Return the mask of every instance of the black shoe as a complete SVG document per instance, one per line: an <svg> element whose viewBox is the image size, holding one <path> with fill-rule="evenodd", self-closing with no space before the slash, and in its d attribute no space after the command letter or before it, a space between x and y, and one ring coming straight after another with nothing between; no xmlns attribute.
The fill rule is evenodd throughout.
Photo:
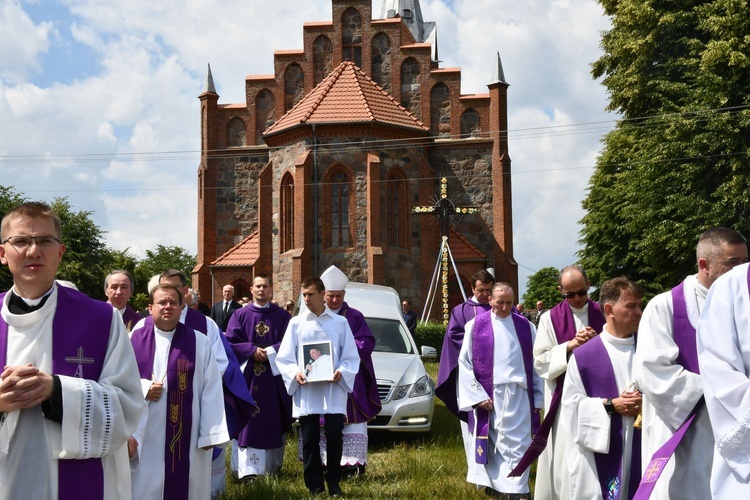
<svg viewBox="0 0 750 500"><path fill-rule="evenodd" d="M340 487L338 486L329 486L329 496L338 498L343 497L343 493Z"/></svg>

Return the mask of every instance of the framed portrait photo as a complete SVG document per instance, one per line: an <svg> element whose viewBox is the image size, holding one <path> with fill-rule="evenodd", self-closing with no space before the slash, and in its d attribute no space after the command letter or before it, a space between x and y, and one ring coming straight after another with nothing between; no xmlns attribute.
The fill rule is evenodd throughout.
<svg viewBox="0 0 750 500"><path fill-rule="evenodd" d="M305 375L308 382L330 381L333 377L333 365L331 345L331 341L307 343L302 344L302 349L303 357L301 361L301 370Z"/></svg>

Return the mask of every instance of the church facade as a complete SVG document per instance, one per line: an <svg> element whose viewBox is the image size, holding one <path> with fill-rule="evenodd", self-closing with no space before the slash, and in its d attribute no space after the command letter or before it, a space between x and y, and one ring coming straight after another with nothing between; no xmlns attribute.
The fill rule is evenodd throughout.
<svg viewBox="0 0 750 500"><path fill-rule="evenodd" d="M439 67L436 23L424 22L418 0L384 0L380 18L373 19L371 0L332 0L332 21L304 23L303 49L274 51L274 74L246 77L246 102L220 105L209 67L201 103L201 161L198 172L198 263L193 272L193 286L218 299L222 285L233 283L241 296L246 294L253 276L263 273L273 276L275 301L295 300L304 277L321 274L330 264L340 267L352 280L391 286L421 310L434 275L442 239L439 216L412 212L413 207L437 205L444 185L453 207L476 207L478 213L454 216L448 234L451 253L465 288L474 272L492 267L498 280L509 282L517 288L517 267L513 258L510 169L507 138L507 88L499 57L487 67L495 69L486 94L461 95L461 69ZM452 305L462 300L454 275L448 282ZM431 316L441 317L439 298Z"/></svg>

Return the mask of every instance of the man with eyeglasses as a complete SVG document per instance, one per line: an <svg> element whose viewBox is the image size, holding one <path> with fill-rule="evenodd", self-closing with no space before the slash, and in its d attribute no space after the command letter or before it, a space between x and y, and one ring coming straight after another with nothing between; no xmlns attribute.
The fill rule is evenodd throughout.
<svg viewBox="0 0 750 500"><path fill-rule="evenodd" d="M136 363L120 313L104 302L96 301L73 289L57 286L55 276L66 247L62 243L60 218L45 203L29 202L12 209L0 222L0 263L8 266L14 281L13 289L0 295L0 379L0 494L3 498L96 499L108 498L131 499L127 442L138 422L144 407Z"/></svg>
<svg viewBox="0 0 750 500"><path fill-rule="evenodd" d="M542 315L538 322L538 329L534 346L535 368L541 378L545 380L545 418L541 428L535 437L536 441L548 436L546 447L539 457L535 487L535 497L541 499L569 499L567 456L570 437L559 424L559 407L563 385L569 359L575 349L583 345L602 331L605 321L598 305L587 297L590 284L585 272L580 266L572 265L564 268L559 275L559 288L564 300ZM527 461L536 453L530 450L526 458L526 466L531 464Z"/></svg>
<svg viewBox="0 0 750 500"><path fill-rule="evenodd" d="M208 337L180 322L180 313L183 303L182 293L175 285L162 283L158 285L149 293L149 310L152 320L132 333L131 340L138 364L142 389L142 396L148 403L148 407L130 443L130 453L132 469L132 497L142 499L179 498L209 499L211 492L212 448L225 448L230 441L224 409L221 376Z"/></svg>
<svg viewBox="0 0 750 500"><path fill-rule="evenodd" d="M696 407L696 416L681 440L668 445L660 455L669 459L659 478L653 473L644 476L653 487L652 498L711 498L710 475L714 442L708 412L702 401L703 391L696 349L696 330L709 290L718 278L736 266L748 261L748 251L745 237L732 229L716 227L707 230L700 235L696 249L697 273L688 277L676 287L653 298L645 309L639 329L639 340L635 355L636 381L644 395L643 414L643 450L642 463L645 471L654 455L673 435Z"/></svg>

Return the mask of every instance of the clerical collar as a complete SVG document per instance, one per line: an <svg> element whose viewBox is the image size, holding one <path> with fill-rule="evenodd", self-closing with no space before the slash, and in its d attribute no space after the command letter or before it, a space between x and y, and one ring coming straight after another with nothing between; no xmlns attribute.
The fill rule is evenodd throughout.
<svg viewBox="0 0 750 500"><path fill-rule="evenodd" d="M256 302L253 302L253 305L258 308L266 308L270 307L271 303L269 300L265 305L260 305Z"/></svg>
<svg viewBox="0 0 750 500"><path fill-rule="evenodd" d="M14 288L11 289L11 293L8 304L9 311L14 314L26 314L42 308L51 294L54 287L53 287L43 296L37 299L27 299L22 297L16 293Z"/></svg>
<svg viewBox="0 0 750 500"><path fill-rule="evenodd" d="M339 307L339 308L334 310L329 308L330 311L335 314L339 314L337 313L341 310L343 306Z"/></svg>

